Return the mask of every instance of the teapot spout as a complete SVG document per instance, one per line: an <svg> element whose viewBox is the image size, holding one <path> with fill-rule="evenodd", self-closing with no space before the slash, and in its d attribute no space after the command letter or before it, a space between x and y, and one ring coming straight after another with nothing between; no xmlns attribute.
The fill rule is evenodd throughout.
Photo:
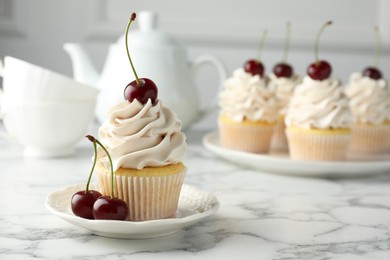
<svg viewBox="0 0 390 260"><path fill-rule="evenodd" d="M70 56L73 68L73 75L74 79L82 83L87 84L91 86L97 86L99 75L97 71L93 65L92 62L84 49L80 44L74 43L64 43L63 48Z"/></svg>

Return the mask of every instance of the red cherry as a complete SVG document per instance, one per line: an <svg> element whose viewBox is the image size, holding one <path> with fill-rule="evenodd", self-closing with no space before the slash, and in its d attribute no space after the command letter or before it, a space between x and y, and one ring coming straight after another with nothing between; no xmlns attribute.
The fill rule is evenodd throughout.
<svg viewBox="0 0 390 260"><path fill-rule="evenodd" d="M331 25L333 21L328 21L321 27L316 37L315 46L314 44L315 62L311 63L307 69L307 73L309 77L310 77L314 80L320 80L320 81L328 78L331 74L332 70L331 66L327 61L321 60L318 59L318 52L319 40L322 33L326 27Z"/></svg>
<svg viewBox="0 0 390 260"><path fill-rule="evenodd" d="M273 71L276 77L280 78L281 77L290 78L293 74L293 67L286 63L281 62L283 63L279 63L274 66Z"/></svg>
<svg viewBox="0 0 390 260"><path fill-rule="evenodd" d="M84 190L76 192L72 197L71 202L71 204L72 212L77 216L88 219L94 219L93 212L93 206L95 202L98 198L102 196L103 195L99 192L94 190L88 190L88 193Z"/></svg>
<svg viewBox="0 0 390 260"><path fill-rule="evenodd" d="M331 66L327 61L321 60L322 61L315 62L309 65L309 66L307 69L307 74L314 80L321 80L319 81L326 79L330 77L332 70Z"/></svg>
<svg viewBox="0 0 390 260"><path fill-rule="evenodd" d="M124 91L124 96L125 100L131 102L135 99L137 99L140 103L145 104L146 104L149 98L150 98L153 104L156 102L157 98L158 91L157 87L153 81L147 78L140 78L139 81L139 85L138 85L136 80L133 81L129 83L126 87Z"/></svg>
<svg viewBox="0 0 390 260"><path fill-rule="evenodd" d="M253 76L258 75L261 77L263 76L264 68L263 64L257 60L251 59L252 60L248 60L244 65L244 71L253 75Z"/></svg>
<svg viewBox="0 0 390 260"><path fill-rule="evenodd" d="M114 220L126 220L129 210L126 202L120 199L112 198L109 196L101 196L101 197L97 199L93 206L93 215L95 219Z"/></svg>
<svg viewBox="0 0 390 260"><path fill-rule="evenodd" d="M362 72L363 76L370 77L371 79L378 80L382 78L382 75L380 70L374 67L368 67Z"/></svg>
<svg viewBox="0 0 390 260"><path fill-rule="evenodd" d="M135 77L135 80L129 83L126 87L124 91L124 96L125 100L131 102L136 98L141 104L146 104L149 98L150 98L153 104L157 101L157 92L158 94L157 88L154 82L147 78L139 78L136 72L130 56L128 45L128 34L131 23L135 20L137 14L132 13L127 25L126 29L125 38L125 45L127 54L133 73Z"/></svg>

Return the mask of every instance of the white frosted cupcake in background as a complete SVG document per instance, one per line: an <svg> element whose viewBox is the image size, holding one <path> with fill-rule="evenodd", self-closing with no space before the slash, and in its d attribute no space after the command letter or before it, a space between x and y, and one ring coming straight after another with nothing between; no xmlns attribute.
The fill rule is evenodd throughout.
<svg viewBox="0 0 390 260"><path fill-rule="evenodd" d="M266 76L254 75L245 71L242 67L235 70L232 77L228 78L225 82L224 88L219 97L220 113L218 120L221 146L226 148L248 152L259 153L268 153L270 146L270 142L277 119L277 111L276 100L273 94L268 87L268 79Z"/></svg>
<svg viewBox="0 0 390 260"><path fill-rule="evenodd" d="M271 144L271 149L281 151L288 151L288 145L287 138L285 132L285 125L284 120L288 105L291 97L296 86L301 83L302 79L299 75L294 74L288 77L278 76L273 73L269 75L270 79L270 88L274 93L277 101L278 111L278 118L274 133L272 137Z"/></svg>
<svg viewBox="0 0 390 260"><path fill-rule="evenodd" d="M285 132L285 126L284 119L289 102L292 95L295 87L302 82L302 77L294 73L294 69L292 65L287 62L288 55L290 46L291 30L291 26L290 22L286 22L286 33L283 56L283 61L276 64L273 68L273 73L269 74L270 80L270 88L275 94L277 100L278 108L278 116L277 125L273 134L271 142L271 149L275 151L284 152L288 152L288 143L287 138Z"/></svg>
<svg viewBox="0 0 390 260"><path fill-rule="evenodd" d="M291 159L304 160L337 161L346 159L347 148L351 139L351 134L352 116L348 106L348 99L343 92L343 88L338 80L330 78L322 80L315 80L306 75L301 84L297 86L292 97L285 118L286 128L290 151Z"/></svg>
<svg viewBox="0 0 390 260"><path fill-rule="evenodd" d="M290 157L297 160L328 161L338 161L346 159L348 146L351 139L352 114L348 106L348 99L343 92L343 88L339 80L331 78L332 68L330 63L324 60L318 59L318 48L320 35L326 27L333 23L328 20L320 29L317 35L315 45L315 61L307 66L307 76L305 76L302 83L296 87L290 102L285 119L287 136L289 145Z"/></svg>
<svg viewBox="0 0 390 260"><path fill-rule="evenodd" d="M389 86L386 80L382 78L375 79L368 76L365 76L361 73L353 73L345 89L345 93L350 99L349 105L353 115L354 123L352 127L353 136L350 147L351 152L360 153L384 153L390 151L390 93Z"/></svg>

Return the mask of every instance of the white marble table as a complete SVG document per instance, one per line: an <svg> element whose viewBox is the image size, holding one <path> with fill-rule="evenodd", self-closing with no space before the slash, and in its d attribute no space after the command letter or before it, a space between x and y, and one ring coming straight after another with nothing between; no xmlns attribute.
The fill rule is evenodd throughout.
<svg viewBox="0 0 390 260"><path fill-rule="evenodd" d="M185 183L214 194L220 201L221 207L217 214L187 229L166 237L142 240L126 240L106 238L88 234L78 227L72 225L53 215L45 208L44 203L47 194L70 184L84 182L90 168L90 156L94 154L88 141L80 142L75 156L61 159L42 160L26 159L22 157L22 148L11 140L0 139L0 259L263 259L300 260L304 259L339 260L370 259L390 260L390 173L368 178L334 180L330 179L316 179L282 176L241 168L217 158L205 149L201 144L201 138L205 132L192 132L188 133L189 150L185 162L189 169Z"/></svg>

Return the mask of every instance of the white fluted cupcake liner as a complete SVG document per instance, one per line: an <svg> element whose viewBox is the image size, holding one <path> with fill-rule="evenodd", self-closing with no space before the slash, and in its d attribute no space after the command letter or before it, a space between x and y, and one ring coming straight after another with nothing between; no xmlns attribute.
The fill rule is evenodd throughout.
<svg viewBox="0 0 390 260"><path fill-rule="evenodd" d="M372 125L357 124L352 126L352 140L350 145L349 150L354 153L383 153L390 152L390 124Z"/></svg>
<svg viewBox="0 0 390 260"><path fill-rule="evenodd" d="M114 189L114 196L127 202L129 209L129 215L128 220L133 221L141 221L166 218L174 216L177 210L181 188L183 184L186 168L182 172L163 176L126 176L114 175L115 188ZM102 195L110 195L111 178L109 172L97 171L98 182Z"/></svg>
<svg viewBox="0 0 390 260"><path fill-rule="evenodd" d="M271 143L271 150L278 151L288 151L288 142L285 130L286 127L284 121L284 117L282 116L281 115L278 119L277 124L275 127L274 132L272 136Z"/></svg>
<svg viewBox="0 0 390 260"><path fill-rule="evenodd" d="M224 122L220 120L219 123L219 128L220 140L221 146L230 149L254 153L265 153L269 152L271 139L274 130L275 124L258 123L260 124L252 123L248 124L242 123L238 123Z"/></svg>
<svg viewBox="0 0 390 260"><path fill-rule="evenodd" d="M290 158L297 160L326 161L341 161L346 159L347 151L351 138L351 133L346 132L340 133L336 130L335 133L330 133L328 129L323 133L318 130L312 130L314 131L306 130L301 131L299 130L286 128L286 133L289 144Z"/></svg>

